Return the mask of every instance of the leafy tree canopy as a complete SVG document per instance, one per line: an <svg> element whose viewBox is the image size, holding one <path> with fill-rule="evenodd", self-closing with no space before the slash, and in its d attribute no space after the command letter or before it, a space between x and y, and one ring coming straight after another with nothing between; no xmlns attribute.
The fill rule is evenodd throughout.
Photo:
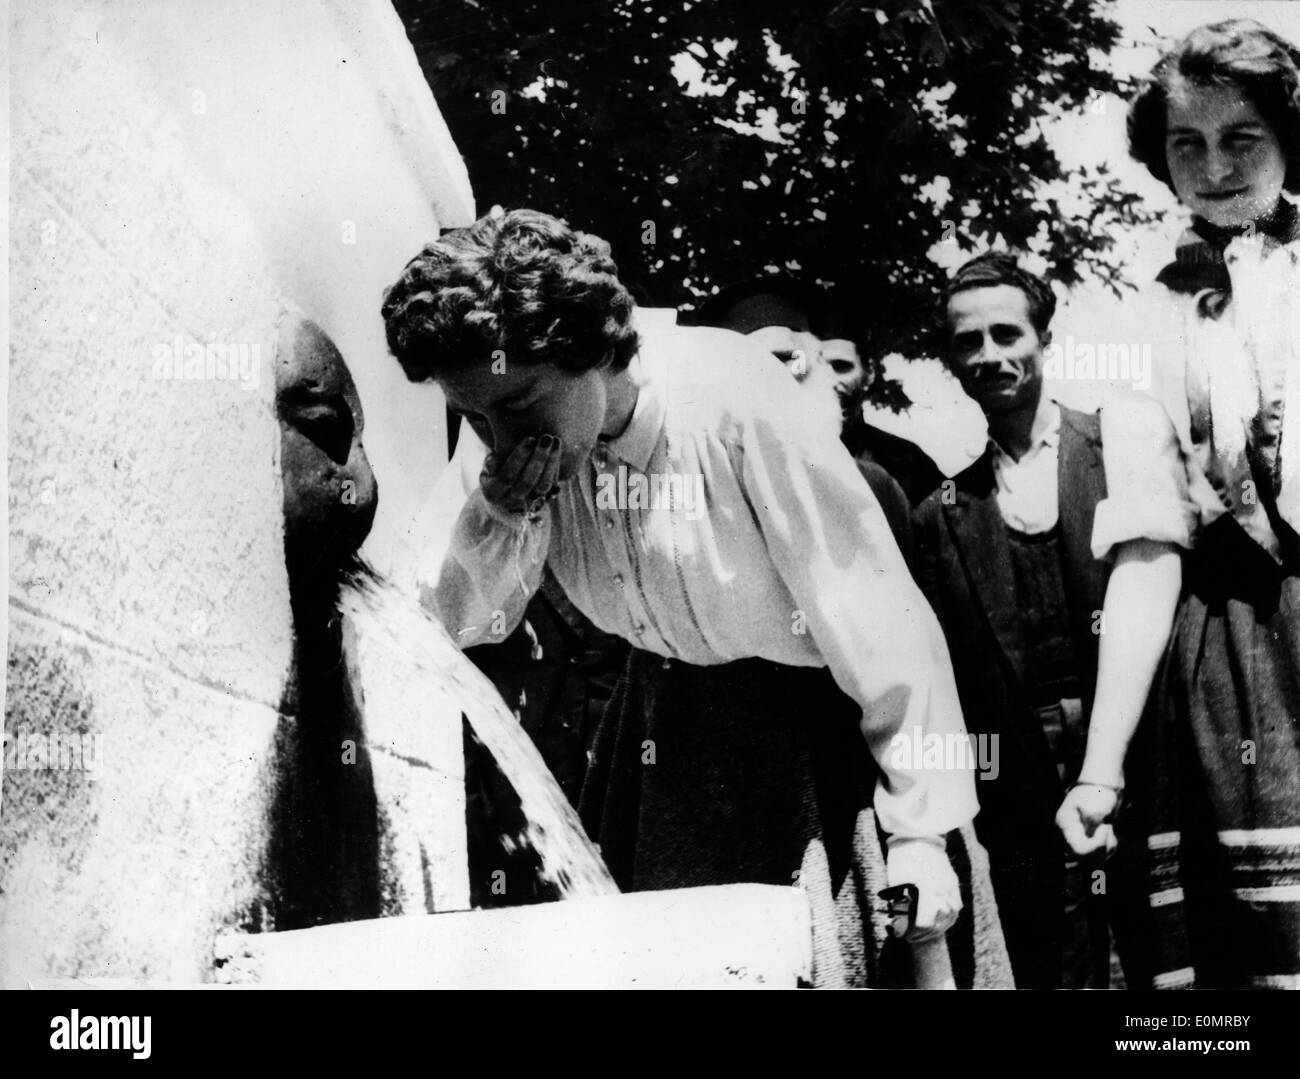
<svg viewBox="0 0 1300 1079"><path fill-rule="evenodd" d="M528 206L550 212L611 241L622 276L643 303L689 307L724 285L770 268L846 286L860 305L869 355L926 353L943 271L929 255L945 242L973 252L996 237L1043 258L1048 273L1068 285L1088 276L1119 286L1118 270L1105 258L1114 234L1144 218L1139 200L1099 168L1068 176L1043 135L1042 122L1123 89L1102 63L1119 29L1094 0L844 0L395 0L427 78L466 163L480 205Z"/></svg>

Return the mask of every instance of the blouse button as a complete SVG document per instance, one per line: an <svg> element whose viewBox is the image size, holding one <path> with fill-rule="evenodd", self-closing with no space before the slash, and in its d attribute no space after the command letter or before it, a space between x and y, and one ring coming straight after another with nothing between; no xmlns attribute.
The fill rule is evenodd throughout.
<svg viewBox="0 0 1300 1079"><path fill-rule="evenodd" d="M612 517L607 517L604 522L606 529L614 529L614 521Z"/></svg>
<svg viewBox="0 0 1300 1079"><path fill-rule="evenodd" d="M634 632L639 636L644 635L646 628L645 624L641 623L637 623L634 627Z"/></svg>
<svg viewBox="0 0 1300 1079"><path fill-rule="evenodd" d="M624 578L622 574L614 574L613 580L616 585L621 586L624 584Z"/></svg>

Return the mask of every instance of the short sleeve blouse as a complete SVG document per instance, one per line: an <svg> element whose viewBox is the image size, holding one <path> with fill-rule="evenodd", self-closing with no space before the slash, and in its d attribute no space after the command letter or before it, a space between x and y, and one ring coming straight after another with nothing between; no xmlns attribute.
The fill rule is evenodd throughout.
<svg viewBox="0 0 1300 1079"><path fill-rule="evenodd" d="M1226 271L1226 288L1156 282L1135 301L1134 310L1153 357L1150 395L1163 406L1166 418L1129 400L1102 410L1102 431L1109 497L1099 506L1093 540L1094 552L1102 558L1123 541L1143 537L1192 547L1197 531L1227 513L1276 560L1281 546L1268 512L1272 506L1293 527L1300 526L1300 449L1288 453L1283 437L1286 413L1300 416L1300 239L1280 244L1259 235L1232 240L1223 251L1221 274Z"/></svg>

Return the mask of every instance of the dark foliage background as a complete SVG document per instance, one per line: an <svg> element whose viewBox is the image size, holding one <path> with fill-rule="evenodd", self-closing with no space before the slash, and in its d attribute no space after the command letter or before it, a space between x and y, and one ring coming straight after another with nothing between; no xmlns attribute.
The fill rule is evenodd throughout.
<svg viewBox="0 0 1300 1079"><path fill-rule="evenodd" d="M1010 246L1037 249L1056 278L1070 284L1085 275L1120 284L1105 255L1114 233L1144 217L1139 202L1101 170L1067 176L1041 132L1041 121L1124 89L1096 62L1118 39L1106 5L1086 0L878 0L871 4L819 0L395 0L428 81L466 162L480 208L532 206L610 240L623 276L643 304L690 306L720 286L772 267L847 286L859 300L868 354L923 354L944 272L925 255L933 244L1001 235ZM680 54L691 55L710 94L687 88L673 73ZM940 210L920 192L939 177L948 178L950 201ZM1081 200L1058 197L1062 178ZM773 47L794 63L773 64Z"/></svg>

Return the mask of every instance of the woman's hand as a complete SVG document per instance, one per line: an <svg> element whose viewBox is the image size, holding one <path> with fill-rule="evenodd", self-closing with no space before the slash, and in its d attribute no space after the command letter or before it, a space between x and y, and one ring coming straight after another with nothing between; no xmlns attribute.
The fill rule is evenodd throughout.
<svg viewBox="0 0 1300 1079"><path fill-rule="evenodd" d="M1118 806L1119 792L1116 788L1099 784L1078 783L1068 791L1056 815L1056 822L1070 848L1078 855L1085 855L1103 848L1110 850L1117 844L1110 822Z"/></svg>
<svg viewBox="0 0 1300 1079"><path fill-rule="evenodd" d="M888 846L887 871L890 887L913 883L918 889L917 909L913 927L903 938L913 944L939 938L955 923L962 907L960 887L941 840L936 839L891 839Z"/></svg>
<svg viewBox="0 0 1300 1079"><path fill-rule="evenodd" d="M489 453L480 476L480 485L486 500L509 513L534 515L540 512L548 499L558 493L557 478L561 460L561 443L558 436L547 434L540 437L530 436L515 446L503 463L495 453Z"/></svg>

